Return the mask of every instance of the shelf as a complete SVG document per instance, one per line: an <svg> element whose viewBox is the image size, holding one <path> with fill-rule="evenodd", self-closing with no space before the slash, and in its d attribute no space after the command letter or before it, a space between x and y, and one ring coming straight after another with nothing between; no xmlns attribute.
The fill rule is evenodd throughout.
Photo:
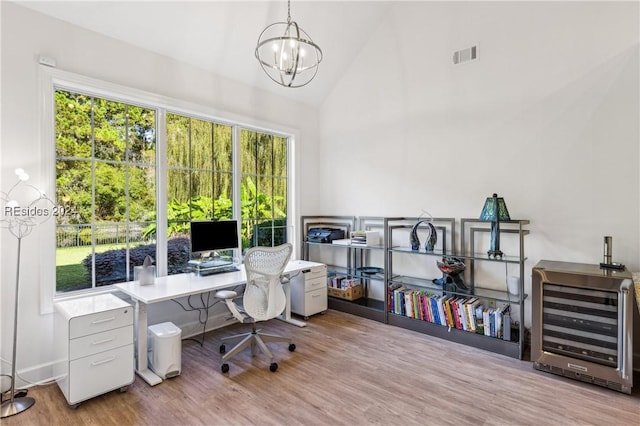
<svg viewBox="0 0 640 426"><path fill-rule="evenodd" d="M432 251L427 252L422 246L419 250L414 250L408 246L394 246L389 248L390 251L394 252L415 254L419 254L433 256L453 256L454 254L449 250L444 251L440 249L435 249Z"/></svg>
<svg viewBox="0 0 640 426"><path fill-rule="evenodd" d="M427 252L424 247L413 250L406 235L415 218L389 218L387 222L386 240L392 242L388 248L387 265L387 288L398 285L424 291L435 296L448 295L458 298L480 298L487 309L508 303L518 313L517 317L512 317L512 335L515 341L506 341L408 317L392 312L387 312L387 322L390 324L513 357L522 359L524 352L524 300L528 297L524 292L524 266L527 259L524 255L524 237L530 232L522 227L529 224L529 220L513 220L502 222L500 232L504 240L509 238L510 249L509 253L500 257L490 257L487 252L487 239L490 231L491 223L477 219L460 219L460 245L455 250L455 219L437 218L441 226L439 231L443 236L450 235L450 242ZM465 262L465 271L460 275L468 289L457 288L454 284L437 285L433 280L442 278L441 274L436 277L429 277L433 272L421 271L414 274L425 274L421 277L406 275L406 267L403 260L403 275L394 274L394 264L399 258L412 255L417 256L455 257ZM480 268L481 263L505 264L519 265L518 276L521 278L519 292L523 296L513 296L508 293L506 283L503 290L498 290L503 287L499 284L494 288L485 288L477 282L478 270L485 274L496 269L488 266Z"/></svg>
<svg viewBox="0 0 640 426"><path fill-rule="evenodd" d="M509 295L507 291L498 290L478 287L476 286L474 289L474 296L483 298L494 299L498 301L507 302L515 304L519 303L520 299L519 296ZM525 293L522 300L524 300L529 296Z"/></svg>
<svg viewBox="0 0 640 426"><path fill-rule="evenodd" d="M418 287L435 293L448 294L454 294L467 297L472 296L489 299L493 299L497 301L517 304L520 301L519 296L509 295L507 291L493 289L474 286L474 290L473 294L462 291L451 290L451 286L444 288L437 284L433 283L432 279L414 277L403 275L396 275L388 279L388 284L398 284L411 287ZM523 301L529 296L525 293L523 297Z"/></svg>
<svg viewBox="0 0 640 426"><path fill-rule="evenodd" d="M373 274L362 273L362 272L357 270L357 268L351 268L332 265L327 265L328 277L335 275L346 275L352 278L358 278L376 280L384 281L385 277L384 272Z"/></svg>
<svg viewBox="0 0 640 426"><path fill-rule="evenodd" d="M309 242L303 237L303 258L308 259L310 246L339 247L348 249L331 253L326 249L321 254L317 248L313 256L332 256L330 260L343 266L329 266L330 270L340 274L362 279L366 295L370 297L352 301L329 297L329 308L335 309L448 340L516 358L522 359L525 351L524 302L528 296L524 291L525 263L527 259L524 255L524 237L530 233L523 226L529 224L529 220L513 220L501 222L500 232L509 249L502 257L491 257L486 253L491 223L477 219L459 219L460 229L456 234L456 218L429 218L437 234L435 249L425 251L424 242L431 235L428 226L416 227L416 223L423 221L424 217L380 217L320 216L302 217L304 236L310 224L342 224L344 229L361 230L375 230L383 233L382 244L369 246L350 243L346 240L339 244ZM478 297L486 308L494 308L508 304L513 308L510 312L512 342L389 312L387 307L391 300L389 289L396 286L419 290L434 296L452 296L456 299ZM460 275L468 289L458 289L453 282L441 285L432 282L444 276L435 267L435 261L445 256L459 258L465 263L465 270ZM507 283L501 283L505 276L495 276L498 269L511 270L520 277L519 296L510 295L507 290ZM357 267L384 266L384 272L377 274L363 274ZM415 227L422 246L417 250L411 249L411 234ZM423 258L410 258L410 256L432 256L433 265L426 265ZM518 272L513 268L508 268L508 264L517 265ZM375 301L371 296L385 299ZM396 270L404 273L394 273L394 263ZM380 282L384 285L381 294ZM455 244L458 237L460 245ZM484 286L478 280L485 281ZM504 266L496 268L499 263Z"/></svg>
<svg viewBox="0 0 640 426"><path fill-rule="evenodd" d="M516 256L504 255L498 258L493 257L489 257L486 253L472 253L464 255L454 255L457 257L474 260L479 260L491 262L508 263L514 263L518 264L522 261L526 260L526 257L520 258L522 257Z"/></svg>
<svg viewBox="0 0 640 426"><path fill-rule="evenodd" d="M348 242L349 243L345 242L333 243L332 241L331 245L333 246L340 247L344 247L356 249L361 249L380 250L384 250L385 246L381 244L374 245L360 244L357 243L355 244ZM327 244L329 243L324 243Z"/></svg>
<svg viewBox="0 0 640 426"><path fill-rule="evenodd" d="M450 251L434 250L428 253L423 247L416 251L407 246L395 246L388 249L392 252L403 253L417 254L435 256L449 256L464 259L480 260L493 262L512 263L520 263L521 259L519 256L504 255L498 258L489 257L487 253L472 253L468 254L454 253ZM522 260L527 260L525 256Z"/></svg>
<svg viewBox="0 0 640 426"><path fill-rule="evenodd" d="M340 243L325 243L313 241L305 241L305 244L311 245L315 245L335 247L345 248L360 249L382 250L386 249L384 245L366 245L362 244Z"/></svg>
<svg viewBox="0 0 640 426"><path fill-rule="evenodd" d="M335 247L339 247L350 248L351 246L352 245L342 244L325 243L313 241L305 241L305 244L311 245L330 246Z"/></svg>
<svg viewBox="0 0 640 426"><path fill-rule="evenodd" d="M377 300L369 298L363 298L352 301L332 297L328 297L328 305L329 309L333 309L381 322L386 322L385 303L384 301Z"/></svg>
<svg viewBox="0 0 640 426"><path fill-rule="evenodd" d="M389 312L387 317L389 324L455 342L479 348L485 350L515 358L520 358L520 353L518 341L507 341L483 335L441 325Z"/></svg>
<svg viewBox="0 0 640 426"><path fill-rule="evenodd" d="M388 281L391 284L399 284L414 287L419 287L428 290L432 290L435 292L443 292L443 287L433 283L432 279L415 277L403 275L396 275L389 278Z"/></svg>

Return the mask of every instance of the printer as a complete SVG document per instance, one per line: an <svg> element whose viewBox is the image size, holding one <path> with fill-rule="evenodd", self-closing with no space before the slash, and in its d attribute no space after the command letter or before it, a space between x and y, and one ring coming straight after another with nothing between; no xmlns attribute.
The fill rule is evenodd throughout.
<svg viewBox="0 0 640 426"><path fill-rule="evenodd" d="M335 228L310 228L307 232L307 242L330 243L334 240L341 239L345 239L345 234L344 230Z"/></svg>

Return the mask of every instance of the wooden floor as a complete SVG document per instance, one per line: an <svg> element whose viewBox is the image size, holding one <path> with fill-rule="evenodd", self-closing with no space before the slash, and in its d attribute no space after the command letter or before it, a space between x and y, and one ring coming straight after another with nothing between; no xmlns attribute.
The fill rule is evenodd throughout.
<svg viewBox="0 0 640 426"><path fill-rule="evenodd" d="M517 360L334 311L311 318L306 328L298 328L276 320L265 324L263 331L293 336L298 349L291 354L283 343L271 345L279 363L278 372L270 373L267 359L260 355L252 359L249 353L242 354L230 363L230 373L220 373L219 337L246 330L246 325L238 324L207 334L204 348L192 341L183 341L183 374L152 388L138 377L126 393L112 392L84 402L75 410L69 408L56 384L31 389L28 394L36 399L36 404L27 411L3 420L2 426L23 425L339 425L393 424L398 425L640 425L640 392L637 385L631 396L534 370L530 362Z"/></svg>

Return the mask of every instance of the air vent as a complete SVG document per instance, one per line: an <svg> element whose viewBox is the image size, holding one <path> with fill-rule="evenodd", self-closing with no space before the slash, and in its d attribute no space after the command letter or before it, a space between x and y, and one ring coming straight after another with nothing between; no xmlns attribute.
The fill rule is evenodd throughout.
<svg viewBox="0 0 640 426"><path fill-rule="evenodd" d="M454 52L453 57L453 64L459 64L472 61L477 59L477 46L472 46L465 49L459 50Z"/></svg>

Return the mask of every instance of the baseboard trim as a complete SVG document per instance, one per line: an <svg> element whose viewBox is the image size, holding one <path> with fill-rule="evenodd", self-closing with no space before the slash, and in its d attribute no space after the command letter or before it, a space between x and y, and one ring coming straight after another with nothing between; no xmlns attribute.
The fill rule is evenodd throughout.
<svg viewBox="0 0 640 426"><path fill-rule="evenodd" d="M238 322L235 318L228 319L230 314L227 312L222 312L209 318L205 327L204 328L205 333L219 329ZM182 331L182 339L192 338L201 336L203 332L203 325L198 320L180 325L176 324Z"/></svg>

